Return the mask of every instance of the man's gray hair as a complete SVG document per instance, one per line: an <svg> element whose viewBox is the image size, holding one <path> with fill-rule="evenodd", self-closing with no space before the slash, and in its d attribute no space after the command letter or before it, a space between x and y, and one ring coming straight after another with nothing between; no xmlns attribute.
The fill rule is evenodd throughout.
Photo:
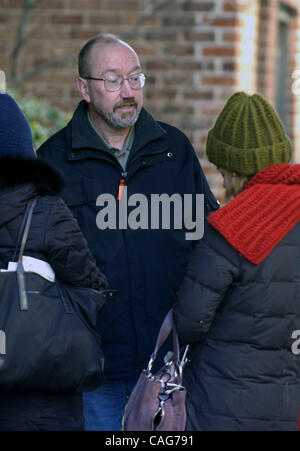
<svg viewBox="0 0 300 451"><path fill-rule="evenodd" d="M91 50L94 45L99 43L106 44L115 44L124 43L116 35L112 34L98 34L86 42L81 49L78 56L78 72L80 77L84 78L90 76L89 69L90 71L89 62L89 57Z"/></svg>

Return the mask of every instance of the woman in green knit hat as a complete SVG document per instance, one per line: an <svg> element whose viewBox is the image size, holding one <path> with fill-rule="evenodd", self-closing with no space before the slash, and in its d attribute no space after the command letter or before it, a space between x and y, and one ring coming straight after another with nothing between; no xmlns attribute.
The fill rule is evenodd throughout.
<svg viewBox="0 0 300 451"><path fill-rule="evenodd" d="M203 239L197 245L187 270L187 275L178 293L178 302L174 309L174 318L182 344L191 343L190 366L185 367L184 382L187 389L187 430L297 430L300 405L300 195L300 165L291 165L291 143L275 110L261 94L249 95L240 91L230 97L208 134L207 147L208 159L216 165L224 176L227 200L232 199L223 207L209 216Z"/></svg>
<svg viewBox="0 0 300 451"><path fill-rule="evenodd" d="M231 186L226 189L226 200L229 200L240 192L245 182L260 170L271 165L290 162L292 153L290 140L286 135L282 124L276 112L267 100L258 93L250 96L243 92L238 92L230 97L217 119L215 125L208 133L207 146L207 158L218 167L224 178L224 182Z"/></svg>

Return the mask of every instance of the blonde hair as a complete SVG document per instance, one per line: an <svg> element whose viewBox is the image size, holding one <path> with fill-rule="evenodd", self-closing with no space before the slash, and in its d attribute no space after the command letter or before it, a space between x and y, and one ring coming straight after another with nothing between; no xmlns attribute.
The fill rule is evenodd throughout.
<svg viewBox="0 0 300 451"><path fill-rule="evenodd" d="M225 175L227 176L227 180L229 179L231 183L227 183L226 187L224 183L225 193L225 199L226 203L233 199L233 198L241 192L244 185L251 177L249 177L237 174L235 172L231 172L224 169L222 169L221 172L225 180Z"/></svg>

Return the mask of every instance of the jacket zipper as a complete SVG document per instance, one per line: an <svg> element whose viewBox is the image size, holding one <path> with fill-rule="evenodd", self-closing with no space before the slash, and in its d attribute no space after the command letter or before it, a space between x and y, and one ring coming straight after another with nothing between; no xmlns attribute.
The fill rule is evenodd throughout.
<svg viewBox="0 0 300 451"><path fill-rule="evenodd" d="M123 172L121 173L122 177L120 180L119 184L117 200L120 201L122 197L123 190L125 185L125 181L127 174L127 172Z"/></svg>

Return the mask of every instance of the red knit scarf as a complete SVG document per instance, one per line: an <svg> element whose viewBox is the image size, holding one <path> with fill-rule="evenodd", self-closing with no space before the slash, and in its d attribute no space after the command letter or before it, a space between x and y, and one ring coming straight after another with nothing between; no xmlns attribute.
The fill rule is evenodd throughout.
<svg viewBox="0 0 300 451"><path fill-rule="evenodd" d="M209 223L224 236L227 241L248 260L255 264L260 263L295 225L300 219L300 164L293 165L285 164L278 164L261 170L244 185L243 191L225 206L210 215L208 219Z"/></svg>

